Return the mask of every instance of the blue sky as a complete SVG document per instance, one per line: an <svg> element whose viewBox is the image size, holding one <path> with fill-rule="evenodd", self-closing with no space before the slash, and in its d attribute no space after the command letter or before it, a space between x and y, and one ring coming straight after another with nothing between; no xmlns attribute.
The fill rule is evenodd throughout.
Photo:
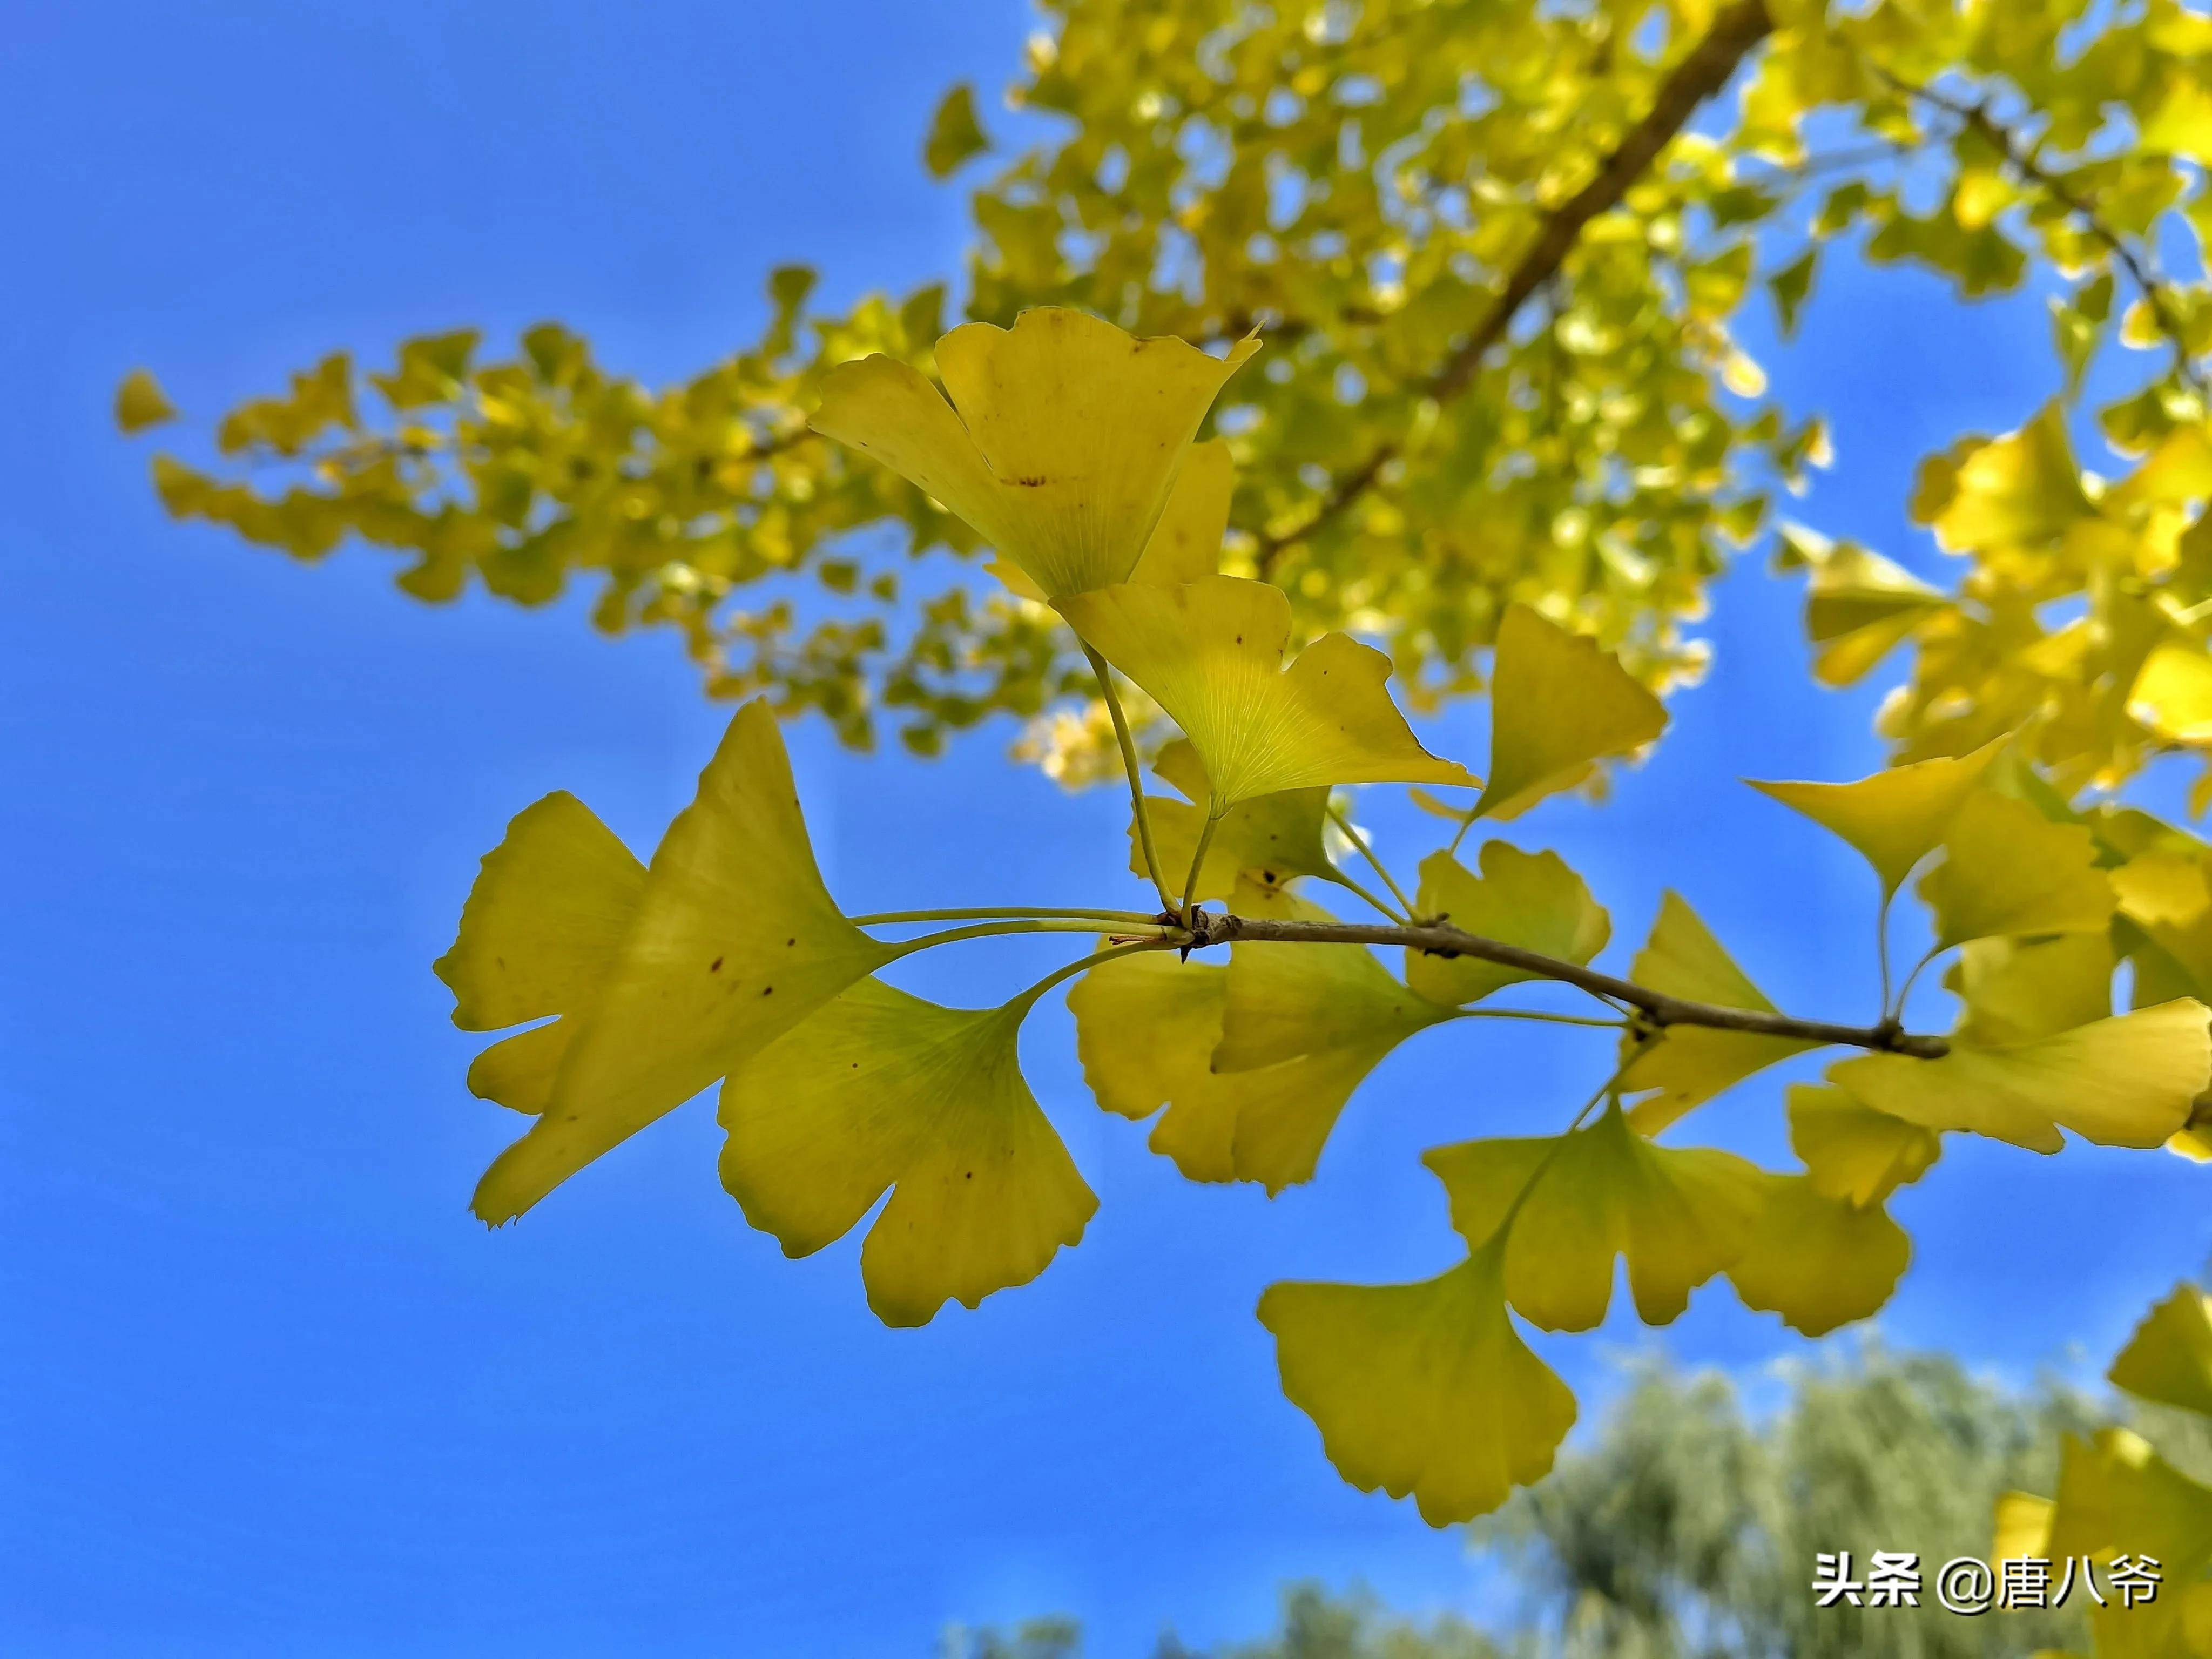
<svg viewBox="0 0 2212 1659"><path fill-rule="evenodd" d="M624 371L674 376L705 364L757 327L766 266L811 260L830 300L957 270L962 202L921 174L918 141L945 82L1003 82L1032 20L1015 3L345 5L15 0L0 31L0 853L10 873L0 942L0 1649L29 1654L927 1654L940 1626L1065 1608L1086 1619L1097 1655L1138 1654L1170 1621L1191 1641L1258 1632L1285 1577L1363 1577L1414 1608L1479 1601L1484 1570L1406 1507L1345 1487L1280 1395L1253 1301L1277 1277L1415 1277L1454 1259L1441 1194L1413 1155L1437 1139L1554 1127L1602 1069L1575 1033L1449 1035L1395 1058L1353 1106L1314 1187L1280 1198L1188 1186L1083 1095L1056 1009L1026 1039L1033 1082L1103 1202L1088 1237L1035 1285L896 1333L866 1314L853 1240L794 1264L720 1192L711 1106L698 1102L602 1162L514 1230L487 1235L463 1207L476 1173L518 1126L461 1087L471 1049L431 974L481 853L536 795L573 788L642 852L684 799L723 723L669 638L599 639L572 602L550 613L408 602L366 550L309 569L164 519L106 411L116 379L143 362L203 421L337 343L375 353L411 331L564 319ZM1784 1005L1845 1017L1869 1012L1871 879L1840 849L1730 779L1869 770L1875 693L1823 694L1807 681L1794 592L1747 559L1716 592L1716 672L1675 702L1676 730L1606 808L1555 802L1512 830L1582 868L1632 944L1668 882L1682 889ZM1960 1146L1899 1204L1918 1254L1882 1329L2019 1377L2108 1353L2146 1302L2207 1253L2200 1174L2164 1158ZM1814 296L1802 345L1771 359L1778 390L1833 416L1840 464L1801 512L1932 571L1937 557L1900 516L1914 459L1965 428L2012 425L2052 386L2039 301L1962 308L1919 277L1844 270ZM806 725L790 734L819 853L851 908L1129 895L1116 798L1068 795L1004 760L1002 731L932 763L850 756ZM1713 1286L1674 1328L1542 1345L1591 1403L1645 1344L1749 1375L1807 1346ZM960 1001L999 998L1053 960L1024 941L935 957L907 982ZM1713 1109L1716 1136L1778 1160L1773 1087ZM1421 821L1379 799L1369 810L1387 853L1410 868ZM1479 762L1480 716L1462 712L1433 735Z"/></svg>

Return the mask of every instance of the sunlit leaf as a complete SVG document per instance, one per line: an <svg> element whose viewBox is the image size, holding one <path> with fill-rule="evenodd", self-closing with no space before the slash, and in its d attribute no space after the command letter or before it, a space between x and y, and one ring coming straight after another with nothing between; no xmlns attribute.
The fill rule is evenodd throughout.
<svg viewBox="0 0 2212 1659"><path fill-rule="evenodd" d="M1561 629L1527 605L1509 607L1498 631L1492 689L1492 725L1491 772L1478 807L1485 816L1510 818L1547 795L1581 782L1598 760L1639 748L1658 738L1668 720L1662 704L1594 641Z"/></svg>
<svg viewBox="0 0 2212 1659"><path fill-rule="evenodd" d="M2108 933L2081 933L2036 939L1996 938L1969 941L1943 982L1965 1002L1966 1012L1956 1034L1960 1040L1978 1046L2006 1046L2031 1042L2104 1018L2112 1013L2111 988L2116 959Z"/></svg>
<svg viewBox="0 0 2212 1659"><path fill-rule="evenodd" d="M1919 861L1938 846L2002 744L1991 743L1963 757L1933 759L1898 767L1847 783L1753 781L1752 787L1813 819L1852 846L1875 867L1887 895L1894 891Z"/></svg>
<svg viewBox="0 0 2212 1659"><path fill-rule="evenodd" d="M1283 667L1291 622L1289 603L1279 590L1263 583L1211 575L1172 589L1127 584L1062 599L1059 607L1080 635L1158 703L1189 738L1211 784L1210 812L1218 817L1239 802L1291 789L1362 782L1414 781L1466 785L1474 781L1463 768L1431 755L1419 743L1388 695L1389 659L1339 633L1322 636Z"/></svg>
<svg viewBox="0 0 2212 1659"><path fill-rule="evenodd" d="M2103 1563L2121 1552L2155 1560L2167 1586L2192 1587L2212 1563L2212 1491L2156 1454L2150 1443L2128 1428L2103 1429L2089 1440L2070 1434L2062 1437L2057 1492L2048 1547L2054 1559L2091 1557ZM2192 1641L2185 1649L2179 1639L2191 1614L2201 1611L2185 1590L2123 1608L2117 1595L2089 1613L2099 1654L2157 1656L2202 1651Z"/></svg>
<svg viewBox="0 0 2212 1659"><path fill-rule="evenodd" d="M2193 1285L2181 1285L2141 1322L2106 1375L2110 1382L2139 1397L2212 1417L2212 1301Z"/></svg>
<svg viewBox="0 0 2212 1659"><path fill-rule="evenodd" d="M1441 1015L1395 984L1368 952L1355 947L1234 945L1231 968L1148 952L1106 962L1086 973L1068 994L1085 1078L1104 1109L1138 1120L1166 1105L1149 1142L1194 1181L1257 1181L1272 1193L1310 1177L1334 1123L1358 1084L1400 1041ZM1288 1026L1284 1055L1240 1070L1215 1072L1234 975L1264 983L1279 1001L1273 1022L1249 1007L1258 998L1249 982L1245 987L1249 1034L1261 1039ZM1238 890L1235 908L1243 915L1326 920L1324 913L1286 893L1262 890L1248 882ZM1323 1021L1329 1030L1319 1036L1306 1027Z"/></svg>
<svg viewBox="0 0 2212 1659"><path fill-rule="evenodd" d="M1779 1314L1790 1328L1815 1337L1874 1313L1888 1299L1911 1259L1911 1241L1879 1205L1861 1206L1822 1194L1808 1176L1770 1176L1765 1204L1754 1223L1747 1245L1727 1273L1747 1308Z"/></svg>
<svg viewBox="0 0 2212 1659"><path fill-rule="evenodd" d="M1133 582L1171 587L1217 572L1235 484L1233 459L1225 440L1215 439L1191 444L1152 533L1128 580ZM994 558L987 568L1012 590L1025 598L1045 603L1048 596L1019 567L1005 558Z"/></svg>
<svg viewBox="0 0 2212 1659"><path fill-rule="evenodd" d="M1975 447L1958 467L1954 494L1932 524L1944 546L1954 550L1981 548L1993 544L2029 542L2058 536L2090 509L2066 431L2064 408L2055 401L2021 430Z"/></svg>
<svg viewBox="0 0 2212 1659"><path fill-rule="evenodd" d="M1194 891L1197 900L1228 898L1242 877L1271 887L1299 875L1335 878L1323 835L1330 790L1324 785L1260 796L1232 807L1216 823ZM1212 792L1202 764L1189 741L1178 738L1164 748L1153 769L1188 799L1147 796L1146 807L1166 878L1179 890L1195 855ZM1141 840L1133 817L1129 830L1131 872L1146 874Z"/></svg>
<svg viewBox="0 0 2212 1659"><path fill-rule="evenodd" d="M860 1260L870 1305L888 1325L922 1325L950 1298L973 1308L988 1293L1035 1279L1060 1248L1077 1243L1097 1204L1019 1073L1016 1045L1028 1001L981 1011L942 1007L872 980L861 980L733 1069L721 1090L720 1116L728 1138L720 1162L722 1180L752 1224L777 1237L787 1255L805 1256L848 1232L890 1188L892 1195L869 1231Z"/></svg>
<svg viewBox="0 0 2212 1659"><path fill-rule="evenodd" d="M594 1002L635 915L645 878L644 868L614 835L573 795L556 791L516 816L500 845L486 855L464 909L456 944L433 968L455 994L454 1024L467 1030L494 1030L555 1014L562 1017L490 1046L471 1066L468 1084L477 1095L533 1115L544 1109L577 1015Z"/></svg>
<svg viewBox="0 0 2212 1659"><path fill-rule="evenodd" d="M673 821L648 867L634 915L592 1001L576 1013L578 1025L550 1100L528 1133L501 1153L478 1185L476 1213L495 1224L517 1217L576 1170L708 1085L846 988L901 953L846 922L824 889L808 843L781 735L764 702L741 708L701 779L698 798Z"/></svg>
<svg viewBox="0 0 2212 1659"><path fill-rule="evenodd" d="M2110 924L2114 902L2111 884L2099 866L2094 836L2081 826L2052 822L2023 801L1983 791L1972 795L1960 808L1945 836L1943 859L1920 881L1918 891L1936 913L1938 945L1949 946L1972 939L2012 935L2104 932Z"/></svg>
<svg viewBox="0 0 2212 1659"><path fill-rule="evenodd" d="M945 396L911 366L880 354L839 366L826 377L812 428L870 454L944 503L1054 599L1127 581L1150 540L1200 422L1226 379L1259 347L1249 339L1218 359L1173 337L1136 339L1109 323L1069 309L1042 307L1023 313L1011 331L987 324L968 324L937 342L936 360Z"/></svg>
<svg viewBox="0 0 2212 1659"><path fill-rule="evenodd" d="M2173 743L2200 746L2212 743L2212 659L2203 647L2168 643L2156 647L2145 659L2129 696L2127 713L2158 736Z"/></svg>
<svg viewBox="0 0 2212 1659"><path fill-rule="evenodd" d="M1443 850L1423 860L1414 907L1421 918L1583 965L1601 950L1610 937L1610 919L1594 900L1582 879L1553 852L1530 854L1502 841L1490 841L1479 851L1479 878ZM1451 957L1409 949L1405 964L1408 984L1418 994L1447 1006L1474 1002L1505 985L1535 977L1520 969L1471 957Z"/></svg>
<svg viewBox="0 0 2212 1659"><path fill-rule="evenodd" d="M1636 1103L1629 1115L1632 1125L1644 1135L1656 1134L1686 1112L1760 1069L1819 1044L1806 1039L1676 1024L1631 1064L1620 1080L1625 1091L1657 1091ZM1775 1007L1738 967L1685 901L1671 891L1665 894L1650 938L1631 967L1634 981L1682 999L1723 1006L1772 1012Z"/></svg>
<svg viewBox="0 0 2212 1659"><path fill-rule="evenodd" d="M1431 1149L1423 1158L1450 1193L1452 1223L1476 1249L1490 1243L1510 1213L1513 1223L1504 1238L1504 1286L1513 1308L1541 1328L1585 1330L1601 1322L1611 1297L1616 1256L1626 1257L1630 1288L1640 1318L1651 1324L1668 1323L1686 1309L1691 1291L1735 1261L1765 1199L1764 1174L1742 1158L1717 1149L1659 1147L1635 1133L1616 1106L1595 1123L1562 1137L1478 1140Z"/></svg>
<svg viewBox="0 0 2212 1659"><path fill-rule="evenodd" d="M2027 1044L1985 1048L1959 1042L1941 1060L1877 1053L1839 1062L1828 1072L1830 1080L1878 1110L1934 1129L1971 1131L2044 1153L2061 1150L2063 1127L2101 1145L2156 1148L2188 1121L2193 1100L2205 1090L2212 1066L2212 1032L2203 1005L2183 1000L2098 1021Z"/></svg>
<svg viewBox="0 0 2212 1659"><path fill-rule="evenodd" d="M1916 1181L1936 1163L1940 1152L1940 1137L1930 1129L1872 1109L1839 1087L1797 1084L1787 1091L1791 1146L1805 1165L1813 1188L1824 1196L1863 1206L1880 1203L1896 1188Z"/></svg>
<svg viewBox="0 0 2212 1659"><path fill-rule="evenodd" d="M2002 1494L1996 1503L1991 1547L1988 1559L1992 1562L2033 1559L2049 1559L2048 1544L2056 1506L2052 1500L2015 1491Z"/></svg>
<svg viewBox="0 0 2212 1659"><path fill-rule="evenodd" d="M1413 1284L1371 1286L1306 1282L1274 1284L1261 1298L1258 1317L1275 1338L1284 1393L1316 1422L1328 1456L1348 1483L1360 1489L1415 1498L1423 1517L1435 1526L1462 1521L1498 1508L1515 1486L1530 1484L1545 1475L1576 1414L1572 1393L1526 1347L1514 1329L1503 1297L1499 1251L1492 1247L1436 1279Z"/></svg>

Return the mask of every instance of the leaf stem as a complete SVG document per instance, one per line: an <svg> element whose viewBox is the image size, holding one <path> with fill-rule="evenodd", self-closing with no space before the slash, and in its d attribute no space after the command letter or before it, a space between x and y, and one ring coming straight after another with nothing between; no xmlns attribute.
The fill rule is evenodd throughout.
<svg viewBox="0 0 2212 1659"><path fill-rule="evenodd" d="M1370 842L1344 813L1332 804L1327 808L1328 815L1380 877L1398 904L1404 919L1410 920L1415 913L1415 907L1374 852Z"/></svg>
<svg viewBox="0 0 2212 1659"><path fill-rule="evenodd" d="M1152 924L1159 920L1155 915L1120 909L1025 906L938 908L871 914L849 918L856 926L871 927L932 921L1024 918L1085 919L1103 921Z"/></svg>
<svg viewBox="0 0 2212 1659"><path fill-rule="evenodd" d="M1950 1044L1942 1036L1906 1033L1888 1019L1872 1026L1853 1026L1761 1010L1728 1006L1684 999L1574 963L1436 922L1395 926L1200 915L1188 932L1189 948L1195 950L1241 939L1398 946L1449 957L1467 957L1514 968L1535 977L1559 981L1640 1012L1644 1023L1660 1029L1676 1024L1801 1039L1811 1043L1844 1045L1932 1060L1949 1053Z"/></svg>
<svg viewBox="0 0 2212 1659"><path fill-rule="evenodd" d="M1334 871L1328 878L1347 890L1378 912L1396 922L1405 922L1410 919L1395 910L1384 900L1339 869Z"/></svg>
<svg viewBox="0 0 2212 1659"><path fill-rule="evenodd" d="M1104 949L1064 964L1009 1000L1005 1006L1009 1010L1018 1009L1024 1018L1038 1000L1054 987L1078 974L1110 960L1133 953L1171 948L1172 938L1164 938L1126 943Z"/></svg>
<svg viewBox="0 0 2212 1659"><path fill-rule="evenodd" d="M1194 916L1195 895L1204 860L1219 820L1217 816L1208 815L1198 836L1192 860L1185 883L1182 902L1178 912L1187 927Z"/></svg>
<svg viewBox="0 0 2212 1659"><path fill-rule="evenodd" d="M1467 1008L1457 1011L1451 1018L1473 1018L1514 1019L1577 1026L1620 1030L1626 1028L1632 1023L1627 1019L1571 1015L1545 1011L1518 1009Z"/></svg>
<svg viewBox="0 0 2212 1659"><path fill-rule="evenodd" d="M1613 1096L1629 1067L1648 1045L1639 1043L1617 1064L1613 1071L1580 1109L1564 1131L1553 1140L1513 1199L1492 1237L1501 1241L1508 1240L1513 1223L1536 1186L1567 1144L1568 1138L1579 1128L1591 1112L1602 1102Z"/></svg>
<svg viewBox="0 0 2212 1659"><path fill-rule="evenodd" d="M1159 896L1164 912L1176 909L1174 897L1164 878L1146 802L1139 763L1130 727L1112 681L1110 668L1102 655L1086 642L1083 642L1084 653L1091 665L1111 720L1121 754L1146 872Z"/></svg>
<svg viewBox="0 0 2212 1659"><path fill-rule="evenodd" d="M980 922L899 942L891 947L902 957L932 948L981 938L1024 933L1099 933L1097 920L1060 920L1043 919ZM1187 930L1162 924L1150 918L1146 922L1113 928L1113 935L1118 938L1142 937L1169 942L1179 941L1187 937Z"/></svg>

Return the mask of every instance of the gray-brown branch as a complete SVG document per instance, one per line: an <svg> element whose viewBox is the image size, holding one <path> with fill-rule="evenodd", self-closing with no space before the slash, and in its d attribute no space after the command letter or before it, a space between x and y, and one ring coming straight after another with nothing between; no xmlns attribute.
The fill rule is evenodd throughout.
<svg viewBox="0 0 2212 1659"><path fill-rule="evenodd" d="M1214 917L1200 910L1192 922L1188 950L1242 941L1399 946L1441 956L1477 958L1566 983L1635 1009L1650 1026L1692 1025L1938 1060L1949 1052L1948 1042L1940 1036L1907 1033L1892 1021L1869 1026L1853 1026L1765 1011L1726 1006L1683 999L1571 962L1461 930L1442 922L1395 925L1307 922L1225 915Z"/></svg>

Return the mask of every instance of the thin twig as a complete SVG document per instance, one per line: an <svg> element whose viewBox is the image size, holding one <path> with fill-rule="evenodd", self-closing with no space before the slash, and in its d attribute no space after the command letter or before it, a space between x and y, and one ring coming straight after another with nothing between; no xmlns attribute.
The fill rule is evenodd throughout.
<svg viewBox="0 0 2212 1659"><path fill-rule="evenodd" d="M1948 1042L1940 1036L1906 1033L1889 1019L1872 1026L1852 1026L1760 1010L1723 1006L1683 999L1568 961L1437 923L1404 926L1306 921L1230 915L1213 917L1200 912L1190 930L1191 950L1233 942L1317 943L1404 947L1442 956L1481 959L1568 984L1636 1009L1652 1027L1691 1025L1936 1059L1950 1052Z"/></svg>

